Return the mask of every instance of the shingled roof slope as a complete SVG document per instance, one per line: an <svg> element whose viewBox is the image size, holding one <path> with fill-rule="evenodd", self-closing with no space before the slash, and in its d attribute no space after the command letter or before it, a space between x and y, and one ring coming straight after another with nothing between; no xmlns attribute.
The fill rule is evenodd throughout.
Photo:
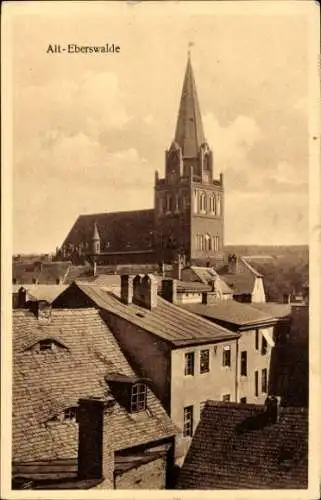
<svg viewBox="0 0 321 500"><path fill-rule="evenodd" d="M72 286L78 289L98 307L120 317L157 336L168 342L174 346L181 346L228 340L239 337L238 334L218 325L215 325L203 318L169 302L159 296L157 298L157 306L150 310L135 304L124 304L117 294L100 287L79 282L75 282ZM54 304L59 307L64 304L64 293L71 293L67 290L59 296ZM72 293L76 293L75 288Z"/></svg>
<svg viewBox="0 0 321 500"><path fill-rule="evenodd" d="M269 425L263 423L264 406L208 401L205 406L180 474L178 482L178 489L298 489L307 488L308 472L308 411L300 408L281 407L279 421Z"/></svg>
<svg viewBox="0 0 321 500"><path fill-rule="evenodd" d="M224 322L239 326L248 326L260 324L272 323L272 324L276 322L276 318L271 315L260 310L246 303L240 303L234 300L228 300L224 301L217 301L216 303L206 304L183 304L180 306L194 313L210 319L224 321Z"/></svg>
<svg viewBox="0 0 321 500"><path fill-rule="evenodd" d="M100 238L101 243L100 248L101 253L108 252L148 250L152 249L153 242L154 218L154 209L144 210L91 214L79 216L65 240L62 246L86 244L90 245L93 232L94 224L96 223Z"/></svg>
<svg viewBox="0 0 321 500"><path fill-rule="evenodd" d="M62 309L52 310L52 322L42 326L34 314L26 310L14 310L13 315L13 435L12 439L13 461L18 462L77 458L78 442L78 425L73 422L50 422L51 419L65 408L76 406L80 397L114 398L104 377L115 372L130 376L136 375L123 354L116 340L96 309L86 309ZM146 412L138 419L131 415L117 401L109 418L111 446L118 450L174 435L178 432L158 400L149 388L147 404L150 412ZM35 343L47 339L53 339L57 344L56 351L35 353L32 347Z"/></svg>
<svg viewBox="0 0 321 500"><path fill-rule="evenodd" d="M39 284L56 284L58 280L63 281L67 273L69 267L71 263L69 262L40 262L36 261L31 263L19 262L13 262L12 267L13 282L20 284L31 284L35 282Z"/></svg>

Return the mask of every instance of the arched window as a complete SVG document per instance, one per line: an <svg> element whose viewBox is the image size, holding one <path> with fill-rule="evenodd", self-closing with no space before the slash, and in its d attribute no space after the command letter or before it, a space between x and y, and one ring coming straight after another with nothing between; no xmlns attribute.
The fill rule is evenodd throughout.
<svg viewBox="0 0 321 500"><path fill-rule="evenodd" d="M216 208L216 212L219 217L221 214L221 196L218 196L217 199Z"/></svg>
<svg viewBox="0 0 321 500"><path fill-rule="evenodd" d="M204 240L205 246L204 250L208 251L212 250L212 239L210 235L211 234L206 233L204 236Z"/></svg>
<svg viewBox="0 0 321 500"><path fill-rule="evenodd" d="M215 214L216 208L216 199L214 194L211 194L209 198L209 210L211 214Z"/></svg>
<svg viewBox="0 0 321 500"><path fill-rule="evenodd" d="M204 192L201 192L200 195L199 199L200 207L200 211L201 213L205 213L206 211L206 197Z"/></svg>

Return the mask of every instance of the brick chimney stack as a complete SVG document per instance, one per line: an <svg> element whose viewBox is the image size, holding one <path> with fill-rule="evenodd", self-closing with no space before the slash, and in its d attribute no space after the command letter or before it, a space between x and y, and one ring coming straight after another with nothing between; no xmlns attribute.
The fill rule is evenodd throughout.
<svg viewBox="0 0 321 500"><path fill-rule="evenodd" d="M132 303L133 301L133 278L128 275L121 275L121 299L123 303L127 304L127 305Z"/></svg>
<svg viewBox="0 0 321 500"><path fill-rule="evenodd" d="M138 305L139 305L148 309L152 309L157 306L158 286L158 282L156 277L150 274L146 274L143 278L138 274L133 280L133 302Z"/></svg>
<svg viewBox="0 0 321 500"><path fill-rule="evenodd" d="M265 401L265 408L267 420L268 425L269 424L273 424L277 423L279 419L280 405L280 398L279 398L275 396L268 396Z"/></svg>
<svg viewBox="0 0 321 500"><path fill-rule="evenodd" d="M238 259L236 255L235 254L231 255L231 253L228 257L228 273L231 274L236 274L238 271Z"/></svg>
<svg viewBox="0 0 321 500"><path fill-rule="evenodd" d="M79 405L77 417L77 421L79 425L78 465L78 475L79 479L103 479L107 486L113 488L113 482L114 460L113 452L108 444L106 432L108 428L108 422L104 421L108 418L108 413L106 412L107 402L97 398L84 398L79 400Z"/></svg>
<svg viewBox="0 0 321 500"><path fill-rule="evenodd" d="M162 294L163 298L174 304L177 303L177 281L174 279L163 279L162 282Z"/></svg>

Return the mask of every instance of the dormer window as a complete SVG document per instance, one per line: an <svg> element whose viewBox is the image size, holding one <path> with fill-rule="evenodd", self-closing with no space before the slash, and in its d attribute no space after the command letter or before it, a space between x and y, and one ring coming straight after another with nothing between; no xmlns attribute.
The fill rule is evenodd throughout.
<svg viewBox="0 0 321 500"><path fill-rule="evenodd" d="M142 383L137 383L132 386L131 395L131 412L137 412L142 411L146 409L147 395L147 389L146 384Z"/></svg>
<svg viewBox="0 0 321 500"><path fill-rule="evenodd" d="M45 340L39 342L39 352L42 352L55 351L57 346L53 340Z"/></svg>
<svg viewBox="0 0 321 500"><path fill-rule="evenodd" d="M69 421L76 422L77 416L77 407L68 407L70 408L66 408L63 412L63 417L64 421Z"/></svg>
<svg viewBox="0 0 321 500"><path fill-rule="evenodd" d="M72 407L68 407L54 416L48 421L50 422L76 422L77 420L77 415L78 407L74 406Z"/></svg>
<svg viewBox="0 0 321 500"><path fill-rule="evenodd" d="M106 380L114 398L130 413L136 413L147 410L147 383L151 383L150 379L133 376L129 376L118 373L112 373L106 376Z"/></svg>

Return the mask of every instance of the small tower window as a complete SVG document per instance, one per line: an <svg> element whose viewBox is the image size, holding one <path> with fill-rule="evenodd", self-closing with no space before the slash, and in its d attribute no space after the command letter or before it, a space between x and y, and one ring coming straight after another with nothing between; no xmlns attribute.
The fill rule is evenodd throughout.
<svg viewBox="0 0 321 500"><path fill-rule="evenodd" d="M216 209L216 213L219 217L221 214L221 196L218 196L217 198Z"/></svg>

